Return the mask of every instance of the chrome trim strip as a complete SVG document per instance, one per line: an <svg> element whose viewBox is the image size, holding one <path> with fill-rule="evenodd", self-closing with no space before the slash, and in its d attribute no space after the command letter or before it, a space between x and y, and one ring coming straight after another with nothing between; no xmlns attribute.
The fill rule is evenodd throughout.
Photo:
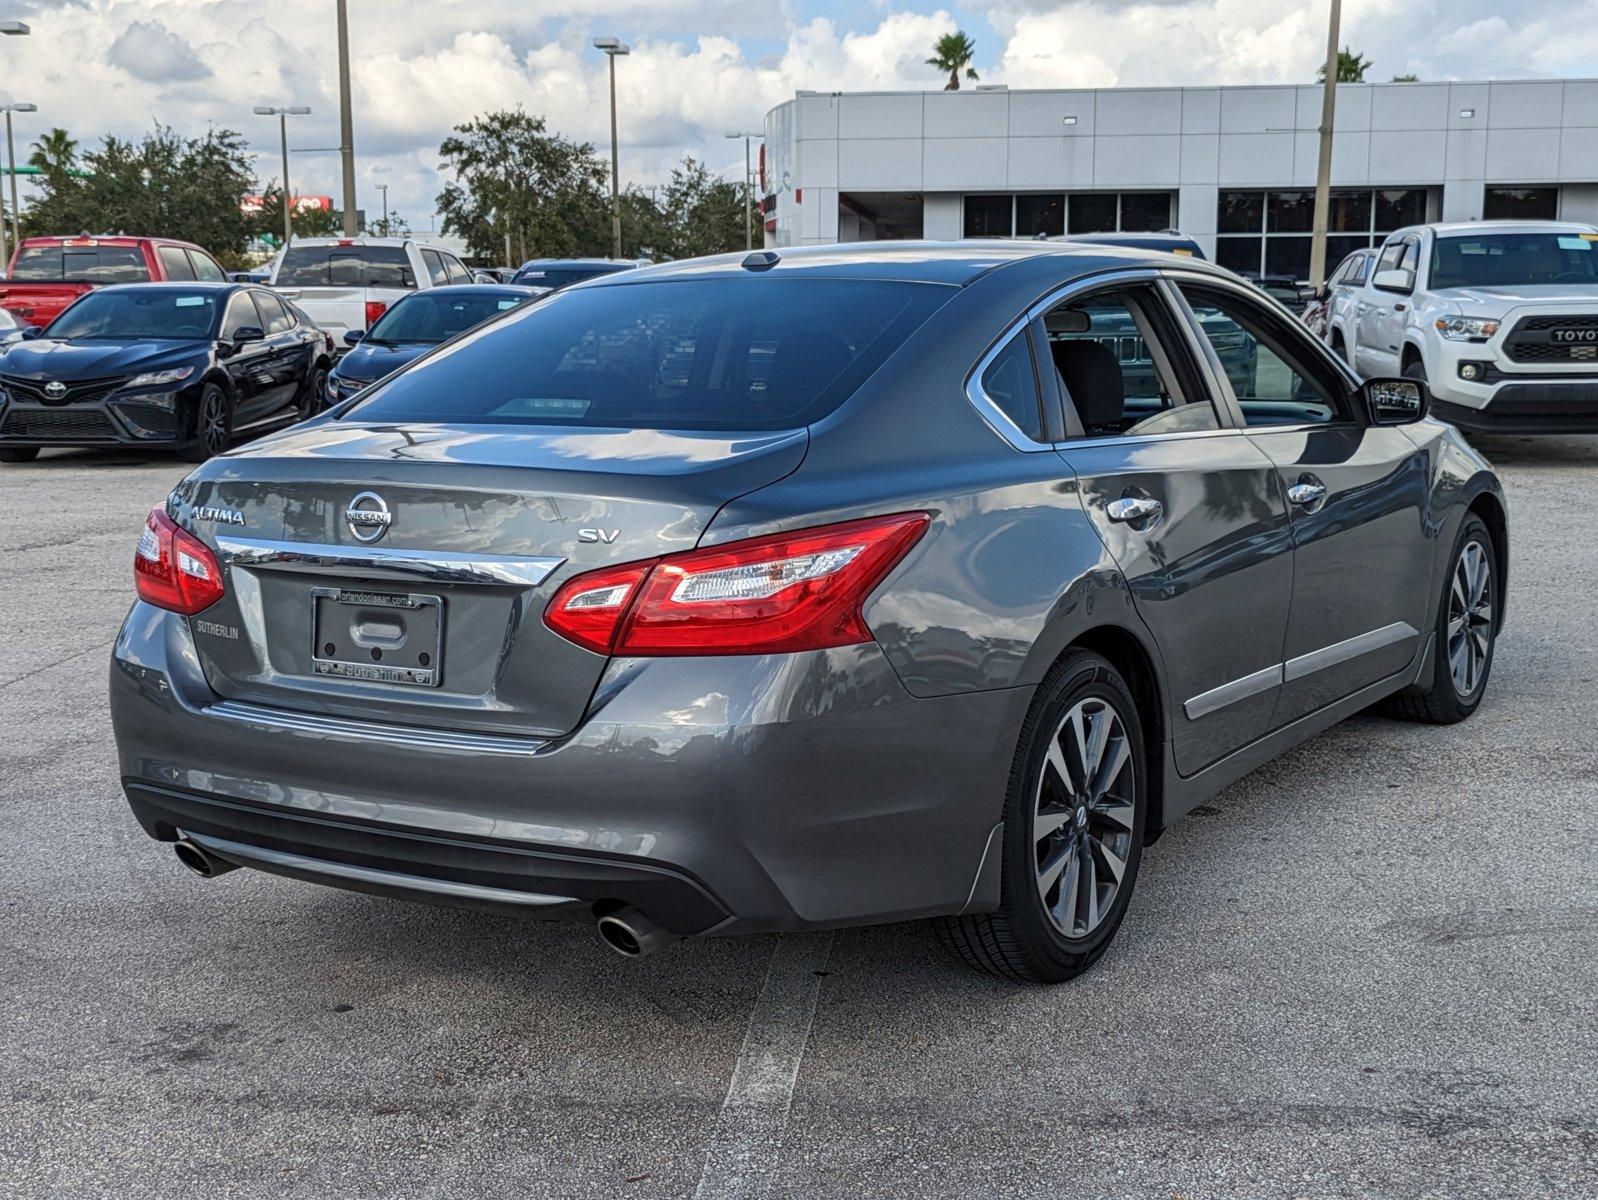
<svg viewBox="0 0 1598 1200"><path fill-rule="evenodd" d="M1376 650L1420 636L1418 631L1406 622L1397 622L1291 659L1283 663L1285 680L1290 682Z"/></svg>
<svg viewBox="0 0 1598 1200"><path fill-rule="evenodd" d="M248 568L287 569L319 573L381 574L443 583L503 584L524 587L538 586L566 561L557 557L531 557L425 552L390 547L335 545L218 536L215 544L224 564Z"/></svg>
<svg viewBox="0 0 1598 1200"><path fill-rule="evenodd" d="M1196 720L1224 708L1277 687L1283 680L1283 666L1279 663L1225 684L1187 700L1184 704L1184 711L1189 720Z"/></svg>
<svg viewBox="0 0 1598 1200"><path fill-rule="evenodd" d="M217 856L236 864L269 871L369 884L408 891L421 892L464 900L542 908L578 903L576 898L493 887L401 873L330 860L292 854L182 830L184 837Z"/></svg>
<svg viewBox="0 0 1598 1200"><path fill-rule="evenodd" d="M201 714L213 718L333 739L369 742L480 755L489 754L529 757L537 755L550 744L548 740L517 736L446 731L414 726L405 726L295 712L236 701L223 700L201 708Z"/></svg>

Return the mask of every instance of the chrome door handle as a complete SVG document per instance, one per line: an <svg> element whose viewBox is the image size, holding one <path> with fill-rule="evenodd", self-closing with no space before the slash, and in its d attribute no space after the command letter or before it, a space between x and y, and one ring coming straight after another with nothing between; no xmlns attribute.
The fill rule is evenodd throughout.
<svg viewBox="0 0 1598 1200"><path fill-rule="evenodd" d="M1118 499L1110 502L1107 507L1108 518L1113 522L1131 523L1158 517L1164 511L1161 502L1154 498L1131 496Z"/></svg>
<svg viewBox="0 0 1598 1200"><path fill-rule="evenodd" d="M1287 491L1288 498L1294 506L1305 508L1310 508L1320 503L1326 495L1326 489L1324 485L1316 482L1301 481L1290 486Z"/></svg>

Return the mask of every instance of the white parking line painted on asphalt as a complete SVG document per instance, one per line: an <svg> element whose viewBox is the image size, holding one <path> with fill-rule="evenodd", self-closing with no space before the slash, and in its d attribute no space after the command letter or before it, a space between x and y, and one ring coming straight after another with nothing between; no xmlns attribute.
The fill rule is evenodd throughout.
<svg viewBox="0 0 1598 1200"><path fill-rule="evenodd" d="M744 1042L708 1149L695 1194L697 1200L746 1200L767 1195L783 1143L792 1096L808 1043L824 969L832 951L832 932L809 935L786 935L778 941L760 993L751 1014Z"/></svg>

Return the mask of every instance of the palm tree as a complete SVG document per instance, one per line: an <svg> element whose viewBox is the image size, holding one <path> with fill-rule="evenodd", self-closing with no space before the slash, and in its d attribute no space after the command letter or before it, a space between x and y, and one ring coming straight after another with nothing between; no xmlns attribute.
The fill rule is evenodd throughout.
<svg viewBox="0 0 1598 1200"><path fill-rule="evenodd" d="M934 48L934 56L926 60L926 64L948 73L948 81L943 90L948 91L960 90L960 72L964 71L966 78L974 81L979 78L977 71L969 66L975 54L975 42L962 31L940 36Z"/></svg>
<svg viewBox="0 0 1598 1200"><path fill-rule="evenodd" d="M1371 60L1366 59L1359 53L1345 47L1338 52L1338 64L1337 83L1359 83L1364 82L1365 73L1372 64ZM1325 83L1325 69L1324 64L1317 72L1316 78L1318 83Z"/></svg>
<svg viewBox="0 0 1598 1200"><path fill-rule="evenodd" d="M65 129L57 127L33 143L28 164L40 170L45 180L52 189L59 189L66 183L69 173L76 164L78 142L69 136Z"/></svg>

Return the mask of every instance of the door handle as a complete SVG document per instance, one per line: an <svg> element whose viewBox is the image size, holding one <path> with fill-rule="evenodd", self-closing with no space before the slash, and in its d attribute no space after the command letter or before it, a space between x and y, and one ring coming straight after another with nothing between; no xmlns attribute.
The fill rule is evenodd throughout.
<svg viewBox="0 0 1598 1200"><path fill-rule="evenodd" d="M1158 517L1164 511L1161 502L1151 497L1135 496L1124 496L1109 503L1107 507L1108 518L1113 522L1122 523L1134 523Z"/></svg>
<svg viewBox="0 0 1598 1200"><path fill-rule="evenodd" d="M1297 507L1312 511L1324 501L1327 492L1324 484L1310 477L1305 477L1289 487L1287 493L1290 502Z"/></svg>

